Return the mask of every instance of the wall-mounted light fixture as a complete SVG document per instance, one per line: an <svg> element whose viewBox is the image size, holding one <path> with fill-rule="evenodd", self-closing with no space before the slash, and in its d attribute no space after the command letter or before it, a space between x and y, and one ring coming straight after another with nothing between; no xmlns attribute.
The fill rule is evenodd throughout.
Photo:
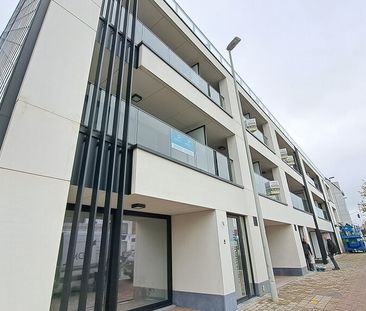
<svg viewBox="0 0 366 311"><path fill-rule="evenodd" d="M141 101L142 99L143 98L139 95L135 93L135 95L134 93L131 98L135 103L136 101L136 103Z"/></svg>
<svg viewBox="0 0 366 311"><path fill-rule="evenodd" d="M135 203L131 205L131 208L136 209L142 209L146 208L146 205L142 203Z"/></svg>

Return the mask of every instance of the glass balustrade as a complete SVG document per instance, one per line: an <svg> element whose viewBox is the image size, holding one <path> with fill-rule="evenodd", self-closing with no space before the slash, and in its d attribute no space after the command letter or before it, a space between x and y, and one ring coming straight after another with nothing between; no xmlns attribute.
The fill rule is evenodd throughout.
<svg viewBox="0 0 366 311"><path fill-rule="evenodd" d="M135 42L137 46L141 42L146 45L161 58L206 95L217 105L226 110L224 98L215 88L210 85L196 72L175 53L156 35L147 27L138 20L137 19L135 30ZM131 37L131 31L132 17L130 13L129 24L129 29L128 36ZM122 21L120 24L120 30L122 33L124 11L122 11ZM113 21L115 18L115 11L113 11ZM105 11L102 15L105 16Z"/></svg>
<svg viewBox="0 0 366 311"><path fill-rule="evenodd" d="M213 175L215 175L229 181L235 181L232 166L232 161L227 157L207 146L200 143L184 133L172 127L160 120L134 106L131 106L130 114L128 139L130 144L137 144L162 155L176 160ZM102 119L105 96L105 91L101 89L99 93L99 98L94 126L97 131L101 131ZM89 121L91 97L95 89L94 85L89 84L86 99L86 107L82 119L82 124L87 126ZM115 108L115 97L111 95L110 106L108 112L107 135L112 135L112 118ZM123 122L123 116L124 108L120 117L121 121L117 137L122 140Z"/></svg>
<svg viewBox="0 0 366 311"><path fill-rule="evenodd" d="M269 180L263 176L256 173L255 172L255 177L256 185L258 193L273 199L279 201L280 201L280 199L279 195L267 195L265 184L270 181L271 180Z"/></svg>
<svg viewBox="0 0 366 311"><path fill-rule="evenodd" d="M269 147L268 138L259 130L254 131L256 132L251 132L255 137L268 147Z"/></svg>
<svg viewBox="0 0 366 311"><path fill-rule="evenodd" d="M326 220L328 219L327 217L327 213L321 208L317 206L315 206L315 210L316 214L318 217Z"/></svg>
<svg viewBox="0 0 366 311"><path fill-rule="evenodd" d="M325 220L329 220L328 212L322 208L320 207L319 207L318 203L315 202L315 212L318 217Z"/></svg>
<svg viewBox="0 0 366 311"><path fill-rule="evenodd" d="M316 187L314 182L312 178L308 175L306 175L307 179L308 182L314 187Z"/></svg>
<svg viewBox="0 0 366 311"><path fill-rule="evenodd" d="M197 73L176 54L156 35L148 28L139 21L137 21L136 26L136 34L135 38L136 44L143 43L153 50L156 54L188 80L207 96L217 105L224 109L225 109L224 99L217 90L210 85Z"/></svg>
<svg viewBox="0 0 366 311"><path fill-rule="evenodd" d="M290 192L291 199L293 207L300 210L308 212L309 211L307 203L307 201L301 197L295 194Z"/></svg>

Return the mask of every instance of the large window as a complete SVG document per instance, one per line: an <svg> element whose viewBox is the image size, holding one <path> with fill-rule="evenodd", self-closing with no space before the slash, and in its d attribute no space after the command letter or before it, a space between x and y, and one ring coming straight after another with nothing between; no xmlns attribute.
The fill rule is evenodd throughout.
<svg viewBox="0 0 366 311"><path fill-rule="evenodd" d="M122 232L121 236L120 273L118 288L117 311L125 311L138 309L149 310L159 306L168 305L171 301L171 286L169 282L170 252L170 221L168 217L138 213L127 213L123 219ZM72 273L71 293L67 310L73 311L78 309L81 287L81 282L84 260L89 214L88 208L84 208L81 213ZM55 277L53 293L50 309L52 311L59 311L63 288L63 284L73 216L74 210L69 207L65 215ZM91 251L92 255L88 278L88 285L86 310L94 310L98 277L98 269L103 221L103 209L99 209L97 215L95 223L94 238ZM110 229L114 222L112 217Z"/></svg>
<svg viewBox="0 0 366 311"><path fill-rule="evenodd" d="M168 276L167 269L168 265L167 258L167 224L165 219L150 218L131 216L126 216L123 223L128 225L128 233L122 238L122 242L126 246L121 255L121 272L119 284L118 311L125 311L144 306L168 300Z"/></svg>

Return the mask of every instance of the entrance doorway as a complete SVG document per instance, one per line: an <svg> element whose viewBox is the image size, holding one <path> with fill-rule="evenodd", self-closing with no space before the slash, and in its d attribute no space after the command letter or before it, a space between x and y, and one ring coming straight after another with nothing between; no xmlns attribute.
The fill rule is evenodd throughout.
<svg viewBox="0 0 366 311"><path fill-rule="evenodd" d="M116 303L118 311L138 311L153 310L171 304L172 296L171 271L171 239L170 216L125 211L123 219L121 238L121 252L119 257L120 267L120 272L117 291L118 295ZM80 215L80 221L77 235L75 255L72 265L72 272L71 291L68 297L67 311L75 311L80 310L79 302L83 294L86 295L86 304L83 310L94 310L98 287L99 261L102 250L101 246L103 219L103 208L99 208L96 216L94 233L91 245L91 260L87 278L88 286L85 294L81 287L84 261L87 246L86 241L89 219L89 207L84 206ZM74 211L73 205L69 205L66 211L60 245L50 311L61 311L61 300L64 294L64 277L66 269L68 252ZM108 237L114 225L115 210L113 209ZM113 245L109 244L108 251L108 257L106 271L109 269L111 249ZM108 277L102 289L104 290L109 282Z"/></svg>
<svg viewBox="0 0 366 311"><path fill-rule="evenodd" d="M243 217L234 215L228 215L228 225L232 262L235 286L236 298L239 302L243 301L249 298L254 295L254 290L252 272L249 251L248 243L245 225Z"/></svg>

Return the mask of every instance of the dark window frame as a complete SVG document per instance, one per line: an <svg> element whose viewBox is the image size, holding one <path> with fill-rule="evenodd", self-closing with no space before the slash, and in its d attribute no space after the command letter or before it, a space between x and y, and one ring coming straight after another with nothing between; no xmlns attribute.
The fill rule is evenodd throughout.
<svg viewBox="0 0 366 311"><path fill-rule="evenodd" d="M136 308L127 311L150 311L165 307L172 305L173 288L172 283L172 241L171 220L171 216L169 215L150 213L133 211L124 209L124 215L138 217L156 219L162 219L166 221L167 227L166 235L167 237L167 287L168 299L160 302ZM68 203L65 211L74 211L74 203ZM85 212L89 213L90 207L89 205L82 205L81 212ZM105 208L101 207L97 207L97 213L103 214ZM111 210L111 215L114 216L117 210L113 208ZM112 225L113 227L114 220L112 220Z"/></svg>

